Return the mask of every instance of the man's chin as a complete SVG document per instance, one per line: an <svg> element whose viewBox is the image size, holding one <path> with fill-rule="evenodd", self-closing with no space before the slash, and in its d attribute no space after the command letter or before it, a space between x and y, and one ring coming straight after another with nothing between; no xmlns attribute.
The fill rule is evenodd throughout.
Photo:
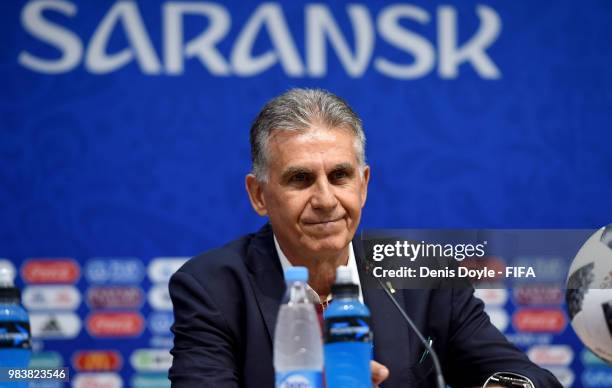
<svg viewBox="0 0 612 388"><path fill-rule="evenodd" d="M350 239L344 234L340 236L328 236L324 237L318 236L309 236L309 240L308 245L310 249L313 253L324 255L337 253L344 249L346 249L350 241Z"/></svg>

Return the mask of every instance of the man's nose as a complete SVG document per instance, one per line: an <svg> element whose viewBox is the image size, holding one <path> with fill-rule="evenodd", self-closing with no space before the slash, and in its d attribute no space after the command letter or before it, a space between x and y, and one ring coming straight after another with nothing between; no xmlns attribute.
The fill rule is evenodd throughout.
<svg viewBox="0 0 612 388"><path fill-rule="evenodd" d="M313 187L314 191L311 200L311 204L314 209L318 209L325 210L332 209L336 206L338 202L333 190L332 186L326 177L325 178L319 179Z"/></svg>

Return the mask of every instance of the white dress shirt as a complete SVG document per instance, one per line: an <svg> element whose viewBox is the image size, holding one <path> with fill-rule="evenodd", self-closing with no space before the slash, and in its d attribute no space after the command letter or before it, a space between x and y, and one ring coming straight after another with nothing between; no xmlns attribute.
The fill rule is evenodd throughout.
<svg viewBox="0 0 612 388"><path fill-rule="evenodd" d="M360 283L356 260L355 257L352 242L350 242L348 247L349 249L349 256L347 265L351 272L352 283L359 285L359 299L362 304L363 302L363 296ZM284 271L288 268L293 266L281 249L279 244L275 235L274 236L274 241L276 250L279 257L280 261L283 271ZM315 291L307 284L307 290L309 297L313 303L321 304L320 295ZM327 303L331 299L331 295L328 295Z"/></svg>

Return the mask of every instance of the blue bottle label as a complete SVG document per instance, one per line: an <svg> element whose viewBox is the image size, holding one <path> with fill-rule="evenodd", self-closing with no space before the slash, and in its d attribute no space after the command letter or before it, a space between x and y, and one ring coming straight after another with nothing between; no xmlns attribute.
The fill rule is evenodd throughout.
<svg viewBox="0 0 612 388"><path fill-rule="evenodd" d="M342 316L340 317L331 317L326 319L324 330L324 342L327 344L339 342L372 342L372 334L370 330L370 321L369 317L357 316Z"/></svg>
<svg viewBox="0 0 612 388"><path fill-rule="evenodd" d="M306 370L294 370L296 371L280 372L276 372L276 388L322 388L322 371Z"/></svg>
<svg viewBox="0 0 612 388"><path fill-rule="evenodd" d="M28 321L0 321L0 348L6 348L29 349L31 348L30 337L30 326Z"/></svg>

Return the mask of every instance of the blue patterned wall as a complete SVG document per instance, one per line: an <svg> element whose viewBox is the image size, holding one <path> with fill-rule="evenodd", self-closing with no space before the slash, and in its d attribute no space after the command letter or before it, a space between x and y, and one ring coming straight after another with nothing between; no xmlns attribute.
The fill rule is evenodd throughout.
<svg viewBox="0 0 612 388"><path fill-rule="evenodd" d="M95 258L136 258L144 274L128 283L144 288L142 305L130 308L145 317L157 311L146 298L155 283L146 272L155 257L188 257L257 228L263 221L251 210L242 184L249 167L248 128L264 102L293 86L324 87L346 98L364 120L372 178L362 228L454 227L491 228L597 228L612 221L612 45L612 3L606 1L478 2L351 3L340 0L324 6L300 1L269 3L229 1L193 4L196 10L183 10L182 29L175 23L180 1L1 1L0 7L0 255L23 270L26 258L72 258L80 269L80 278L61 281L75 284L84 299L75 310L83 322L95 310L85 301L88 288L98 284L86 275ZM136 373L129 359L135 348L164 348L169 338L143 326L143 333L124 341L92 337L84 327L74 340L40 339L39 351L59 351L64 364L74 369L73 356L78 349L119 349L123 357L120 377L128 384ZM480 45L480 52L453 67L452 57L470 42ZM193 41L202 31L211 38L213 28L219 34L206 50ZM163 38L183 40L189 59ZM392 63L405 71L393 74L380 63ZM323 51L316 51L317 31L324 37ZM573 363L578 385L583 364ZM140 372L138 384L155 385ZM567 341L576 342L568 327ZM331 28L317 30L317 22Z"/></svg>

